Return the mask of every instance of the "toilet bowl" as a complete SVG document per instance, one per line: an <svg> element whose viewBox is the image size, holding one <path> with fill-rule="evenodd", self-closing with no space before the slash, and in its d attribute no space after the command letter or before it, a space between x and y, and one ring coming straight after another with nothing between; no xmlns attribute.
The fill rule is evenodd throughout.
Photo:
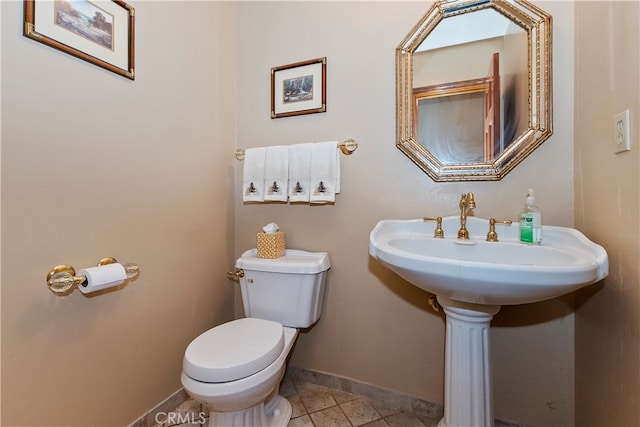
<svg viewBox="0 0 640 427"><path fill-rule="evenodd" d="M181 380L186 392L196 400L208 406L211 410L209 426L238 427L287 426L292 412L290 403L279 394L279 386L286 368L286 360L298 334L298 328L305 328L314 324L320 316L324 295L326 272L330 266L328 255L324 252L311 252L287 250L284 257L276 259L257 259L255 249L244 253L236 262L236 268L243 271L240 280L244 309L248 317L228 322L206 331L191 342L185 352Z"/></svg>
<svg viewBox="0 0 640 427"><path fill-rule="evenodd" d="M283 327L275 322L259 319L246 318L235 321L229 323L237 324L241 321L253 321L251 326L260 328L255 322L265 322L274 323L281 328L283 340L282 347L275 359L253 374L237 379L230 379L224 382L206 382L195 380L187 374L188 368L183 371L181 379L184 387L188 394L199 402L207 404L213 410L210 419L210 425L219 426L267 426L286 425L291 416L291 406L287 400L278 395L279 385L284 375L286 364L286 359L298 334L298 330L294 328ZM185 360L189 357L188 350L185 355Z"/></svg>

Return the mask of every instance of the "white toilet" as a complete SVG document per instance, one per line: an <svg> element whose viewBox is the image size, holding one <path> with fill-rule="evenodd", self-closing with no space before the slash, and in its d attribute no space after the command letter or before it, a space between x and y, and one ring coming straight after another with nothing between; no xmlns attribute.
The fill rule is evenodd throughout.
<svg viewBox="0 0 640 427"><path fill-rule="evenodd" d="M220 325L203 333L192 341L185 351L181 381L187 393L199 402L207 404L211 410L209 426L237 427L286 426L291 417L292 409L288 401L279 394L279 385L284 375L287 357L298 334L298 328L306 328L314 324L320 316L323 304L326 272L331 266L327 252L309 252L298 250L287 250L284 257L273 259L257 258L256 248L245 252L236 262L235 268L243 271L239 274L244 311L247 317Z"/></svg>

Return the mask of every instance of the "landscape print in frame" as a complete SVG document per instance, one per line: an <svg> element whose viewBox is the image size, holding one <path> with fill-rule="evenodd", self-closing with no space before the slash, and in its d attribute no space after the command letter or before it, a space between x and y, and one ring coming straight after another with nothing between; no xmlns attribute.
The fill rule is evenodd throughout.
<svg viewBox="0 0 640 427"><path fill-rule="evenodd" d="M326 112L326 57L309 60L272 68L271 73L271 119L313 113Z"/></svg>
<svg viewBox="0 0 640 427"><path fill-rule="evenodd" d="M132 80L135 78L134 53L135 9L123 1L113 0L24 0L24 36L84 60Z"/></svg>

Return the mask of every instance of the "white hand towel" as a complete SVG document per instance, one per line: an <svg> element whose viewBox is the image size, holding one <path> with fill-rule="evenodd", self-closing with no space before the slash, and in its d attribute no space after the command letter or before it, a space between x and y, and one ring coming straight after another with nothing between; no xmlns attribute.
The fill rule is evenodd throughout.
<svg viewBox="0 0 640 427"><path fill-rule="evenodd" d="M310 203L331 203L335 202L335 195L340 192L340 161L337 140L330 142L322 142L313 144L311 158L311 188Z"/></svg>
<svg viewBox="0 0 640 427"><path fill-rule="evenodd" d="M289 157L289 201L293 203L298 202L304 202L309 203L310 199L310 177L312 143L305 143L303 144L297 144L290 146Z"/></svg>
<svg viewBox="0 0 640 427"><path fill-rule="evenodd" d="M264 202L264 186L266 149L264 146L259 148L250 148L245 150L245 156L243 164L243 202Z"/></svg>
<svg viewBox="0 0 640 427"><path fill-rule="evenodd" d="M264 188L265 190L264 201L279 201L286 202L288 197L289 156L289 146L268 146L266 152L264 180Z"/></svg>

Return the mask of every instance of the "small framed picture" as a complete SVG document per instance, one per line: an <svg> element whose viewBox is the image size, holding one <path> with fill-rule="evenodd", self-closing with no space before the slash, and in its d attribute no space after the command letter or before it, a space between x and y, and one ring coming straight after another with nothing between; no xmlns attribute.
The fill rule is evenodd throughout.
<svg viewBox="0 0 640 427"><path fill-rule="evenodd" d="M326 112L326 57L315 59L277 67L271 68L271 119L307 114Z"/></svg>
<svg viewBox="0 0 640 427"><path fill-rule="evenodd" d="M44 44L133 80L135 76L134 69L134 33L135 9L121 0L24 0L24 24L23 35Z"/></svg>

